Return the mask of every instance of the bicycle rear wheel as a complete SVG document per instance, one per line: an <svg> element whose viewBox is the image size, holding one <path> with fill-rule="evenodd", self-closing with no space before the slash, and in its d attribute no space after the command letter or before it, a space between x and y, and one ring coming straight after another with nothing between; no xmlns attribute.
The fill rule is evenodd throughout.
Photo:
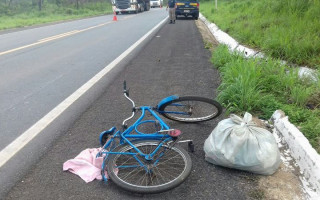
<svg viewBox="0 0 320 200"><path fill-rule="evenodd" d="M210 99L202 97L192 96L186 96L184 97L180 97L177 99L168 102L162 105L159 109L160 113L165 117L172 120L177 121L190 123L194 122L198 122L205 121L213 119L217 117L221 114L222 110L221 105L217 101Z"/></svg>
<svg viewBox="0 0 320 200"><path fill-rule="evenodd" d="M170 147L163 145L158 151L154 157L155 159L148 161L143 156L136 155L136 159L133 155L123 154L111 154L107 162L107 169L109 177L115 184L124 189L132 192L143 193L157 193L166 191L180 185L190 175L192 163L190 156L185 150L178 146ZM158 140L146 141L141 141L133 142L134 146L144 153L149 154L155 150L159 144ZM114 152L129 153L136 152L131 145L125 144L114 150ZM165 153L161 156L161 152Z"/></svg>

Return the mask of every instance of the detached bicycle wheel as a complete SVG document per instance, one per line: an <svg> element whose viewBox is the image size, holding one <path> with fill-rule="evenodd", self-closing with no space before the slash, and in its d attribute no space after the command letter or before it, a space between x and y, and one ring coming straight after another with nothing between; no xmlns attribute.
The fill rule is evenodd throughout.
<svg viewBox="0 0 320 200"><path fill-rule="evenodd" d="M190 123L197 122L205 121L213 119L219 116L222 112L222 108L220 104L216 101L208 98L193 96L186 96L184 97L180 97L177 99L168 102L162 105L159 109L160 113L165 117L172 120L177 121Z"/></svg>
<svg viewBox="0 0 320 200"><path fill-rule="evenodd" d="M192 164L190 156L185 150L178 146L174 146L170 148L167 146L162 146L157 152L152 160L147 160L143 157L138 155L118 154L110 154L106 164L109 177L115 184L124 189L132 192L141 193L156 193L163 192L178 186L188 177L191 171ZM159 141L155 140L149 141L144 140L133 142L134 146L144 153L149 154L153 152L159 145ZM129 145L128 144L117 147L113 152L130 153L137 152Z"/></svg>

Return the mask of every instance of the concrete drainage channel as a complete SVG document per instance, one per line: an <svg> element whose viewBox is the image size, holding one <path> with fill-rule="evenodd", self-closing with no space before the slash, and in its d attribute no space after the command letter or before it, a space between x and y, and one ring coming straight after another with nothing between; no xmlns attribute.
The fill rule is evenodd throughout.
<svg viewBox="0 0 320 200"><path fill-rule="evenodd" d="M309 142L304 136L289 120L282 111L278 110L274 112L274 113L271 119L274 124L274 131L273 133L276 139L280 146L287 145L287 150L286 154L290 154L293 159L294 159L300 170L300 175L299 177L301 181L303 186L303 190L306 194L308 199L313 200L320 199L320 157L318 153L312 147ZM210 22L200 13L199 19L204 22L204 23L219 43L226 44L231 51L238 51L244 53L244 56L249 57L265 57L262 53L251 49L239 44L237 41L221 30L214 24ZM313 76L313 70L303 67L302 67L299 72L302 76L306 75ZM282 160L286 160L285 156L283 156Z"/></svg>
<svg viewBox="0 0 320 200"><path fill-rule="evenodd" d="M301 132L291 123L290 123L288 118L282 111L278 110L273 113L272 120L274 123L274 132L275 136L279 136L280 140L277 143L285 143L288 147L290 151L290 155L294 158L296 163L300 169L301 176L300 178L303 184L305 192L307 193L310 199L319 199L320 197L319 193L320 189L320 157L318 153L312 147L309 142Z"/></svg>

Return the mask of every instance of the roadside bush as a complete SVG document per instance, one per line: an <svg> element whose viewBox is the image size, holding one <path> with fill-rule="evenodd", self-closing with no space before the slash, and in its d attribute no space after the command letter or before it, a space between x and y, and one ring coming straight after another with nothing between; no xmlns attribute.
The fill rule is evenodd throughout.
<svg viewBox="0 0 320 200"><path fill-rule="evenodd" d="M219 47L221 48L216 49L216 54L213 54L211 60L215 67L219 69L219 68L224 66L225 64L229 63L233 60L241 59L244 57L238 54L231 55L227 46L225 45L223 45Z"/></svg>
<svg viewBox="0 0 320 200"><path fill-rule="evenodd" d="M264 94L264 89L261 83L262 82L261 78L262 74L260 69L256 67L256 61L254 60L247 61L243 59L232 59L221 68L222 82L218 89L220 93L219 92L218 100L223 103L228 107L231 112L248 111L248 112L259 111L259 107L266 97Z"/></svg>
<svg viewBox="0 0 320 200"><path fill-rule="evenodd" d="M308 79L300 79L296 69L283 64L279 60L271 59L251 58L247 59L243 57L238 53L229 53L228 49L225 45L221 45L213 52L211 60L214 65L219 69L222 82L218 89L218 100L222 105L226 107L229 113L243 114L245 112L249 112L264 119L269 119L275 110L281 109L288 115L291 122L301 129L312 145L316 149L320 152L319 148L320 128L315 129L311 127L319 127L320 117L320 111L318 105L314 105L313 109L309 109L307 106L311 99L320 99L319 85L319 82L315 82Z"/></svg>
<svg viewBox="0 0 320 200"><path fill-rule="evenodd" d="M319 118L314 118L312 118L305 122L301 125L301 131L306 134L304 135L308 138L314 138L311 140L309 140L312 146L316 149L319 154L320 152L320 138L319 134L320 124ZM320 118L320 113L318 113L318 115Z"/></svg>

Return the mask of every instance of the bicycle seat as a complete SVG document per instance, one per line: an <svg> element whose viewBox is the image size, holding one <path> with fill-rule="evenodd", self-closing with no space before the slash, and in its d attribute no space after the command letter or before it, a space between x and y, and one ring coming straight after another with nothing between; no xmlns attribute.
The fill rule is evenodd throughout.
<svg viewBox="0 0 320 200"><path fill-rule="evenodd" d="M100 133L99 140L102 147L106 142L107 141L109 136L113 135L116 129L116 127L113 127L108 130L104 131Z"/></svg>
<svg viewBox="0 0 320 200"><path fill-rule="evenodd" d="M157 106L157 109L161 108L161 106L167 103L176 99L179 99L179 96L177 95L174 95L167 97L161 100Z"/></svg>
<svg viewBox="0 0 320 200"><path fill-rule="evenodd" d="M181 135L182 133L180 130L176 129L173 130L168 132L168 136L169 135L172 137L177 137Z"/></svg>

